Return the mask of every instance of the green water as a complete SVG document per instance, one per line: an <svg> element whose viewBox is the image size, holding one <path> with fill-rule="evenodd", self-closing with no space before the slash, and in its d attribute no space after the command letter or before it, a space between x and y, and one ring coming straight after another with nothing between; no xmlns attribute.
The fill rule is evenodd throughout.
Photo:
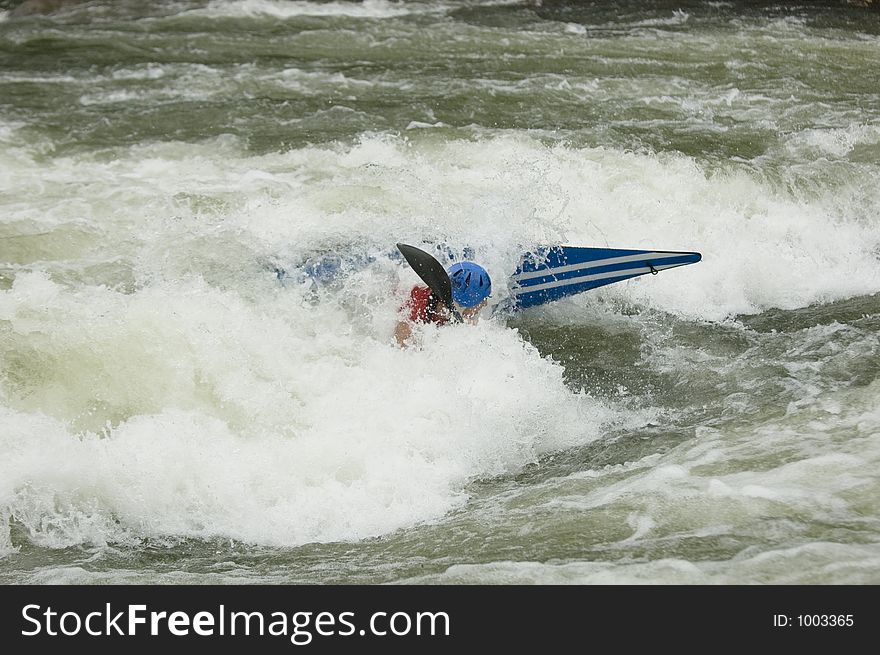
<svg viewBox="0 0 880 655"><path fill-rule="evenodd" d="M536 583L877 583L880 579L880 402L880 191L880 12L843 3L635 2L297 2L281 0L182 1L176 2L88 2L45 16L15 16L4 2L0 30L0 448L0 576L3 582ZM699 250L702 263L483 324L463 337L468 353L429 331L421 352L399 353L389 342L398 269L380 263L318 293L280 288L265 264L298 262L315 252L370 251L421 238L477 246L501 291L505 263L523 247L544 243Z"/></svg>

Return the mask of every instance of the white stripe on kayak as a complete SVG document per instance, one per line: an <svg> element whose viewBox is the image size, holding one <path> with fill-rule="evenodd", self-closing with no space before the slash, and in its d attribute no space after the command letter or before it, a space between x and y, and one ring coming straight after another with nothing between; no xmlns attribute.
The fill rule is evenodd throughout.
<svg viewBox="0 0 880 655"><path fill-rule="evenodd" d="M631 262L637 262L660 258L666 258L678 255L678 253L651 252L633 255L623 256L585 262L558 267L544 269L532 272L526 272L513 276L514 280L518 281L547 276L583 269L588 270L596 267L626 263Z"/></svg>
<svg viewBox="0 0 880 655"><path fill-rule="evenodd" d="M576 277L539 284L530 286L518 287L513 290L515 295L522 295L527 293L565 286L584 283L590 281L617 277L634 276L651 272L651 267L642 267L601 273ZM674 264L668 264L659 266L655 266L653 270L658 271L683 265L685 263L678 263Z"/></svg>

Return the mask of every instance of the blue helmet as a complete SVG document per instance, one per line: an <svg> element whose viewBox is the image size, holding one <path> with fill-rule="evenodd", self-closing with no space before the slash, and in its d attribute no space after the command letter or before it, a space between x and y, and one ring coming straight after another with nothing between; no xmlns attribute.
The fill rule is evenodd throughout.
<svg viewBox="0 0 880 655"><path fill-rule="evenodd" d="M491 280L486 270L477 264L465 261L454 264L447 270L451 283L453 300L459 305L466 308L475 306L491 295Z"/></svg>

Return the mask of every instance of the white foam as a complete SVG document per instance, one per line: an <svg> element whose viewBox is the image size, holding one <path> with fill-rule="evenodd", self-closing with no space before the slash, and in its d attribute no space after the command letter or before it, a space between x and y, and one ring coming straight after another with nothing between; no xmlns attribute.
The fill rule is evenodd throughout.
<svg viewBox="0 0 880 655"><path fill-rule="evenodd" d="M442 6L397 2L390 0L365 0L361 2L323 2L319 3L295 0L291 1L271 0L213 0L205 9L193 10L184 13L189 15L197 14L215 17L234 17L269 16L282 19L303 16L354 17L359 18L387 18L419 13L443 11Z"/></svg>
<svg viewBox="0 0 880 655"><path fill-rule="evenodd" d="M398 262L383 257L314 295L307 285L280 286L265 262L296 260L317 252L381 254L398 242L442 241L457 249L469 245L494 276L496 301L507 292L507 278L524 247L557 244L702 251L704 262L595 292L558 305L560 314L578 315L607 297L709 320L774 306L792 307L878 290L876 223L865 219L865 207L879 207L877 185L856 180L849 195L819 187L812 196L792 196L743 171L709 174L688 158L547 145L520 135L441 142L428 130L413 130L413 139L367 135L355 146L331 145L253 156L232 136L196 144L148 144L88 156L40 157L44 143L3 142L2 157L15 156L0 184L7 235L20 237L6 251L15 283L0 295L0 357L9 364L0 392L3 401L0 517L11 517L35 543L51 546L166 537L222 537L275 545L363 538L434 520L466 502L470 481L516 471L544 453L589 442L631 414L566 388L560 366L544 358L501 322L418 330L419 347L401 351L391 337L399 306L416 277ZM658 466L635 482L606 485L599 493L566 499L575 507L601 507L626 496L668 490L674 503L695 490L723 503L808 502L795 493L823 468L782 470L779 478L696 477L680 466ZM629 532L651 536L658 516L642 512ZM1 519L0 550L15 548ZM100 267L112 264L127 272L121 282ZM849 464L824 462L836 476ZM859 425L876 426L876 416L864 415ZM829 497L822 508L839 510Z"/></svg>
<svg viewBox="0 0 880 655"><path fill-rule="evenodd" d="M310 542L362 539L438 518L467 500L466 484L475 479L516 471L546 452L595 439L615 412L564 387L561 367L542 358L514 332L491 322L424 332L420 347L402 351L389 341L395 299L389 295L377 321L385 326L375 334L361 331L339 303L313 306L296 297L296 291L268 287L258 303L197 283L155 284L130 295L96 287L67 289L38 273L18 275L12 288L0 295L0 315L8 326L2 338L3 358L19 362L3 413L0 508L26 529L30 540L46 547L128 541L149 537L222 537L263 544L291 546ZM15 358L24 348L30 353L25 361Z"/></svg>
<svg viewBox="0 0 880 655"><path fill-rule="evenodd" d="M877 146L880 142L880 125L854 124L844 128L820 129L811 129L794 133L786 138L784 142L785 147L791 154L805 159L820 156L836 159L848 156L857 147L861 145Z"/></svg>
<svg viewBox="0 0 880 655"><path fill-rule="evenodd" d="M674 10L671 17L665 18L656 18L639 20L630 24L633 27L660 27L684 25L690 19L690 15L686 12L682 10Z"/></svg>
<svg viewBox="0 0 880 655"><path fill-rule="evenodd" d="M367 136L356 147L314 147L260 157L246 157L232 139L218 139L199 146L176 144L137 147L113 162L57 158L48 168L17 165L1 184L19 219L41 224L55 220L68 223L73 216L99 219L114 240L123 238L113 230L157 228L171 215L181 216L180 230L189 233L203 228L178 202L182 195L214 198L223 207L222 225L265 243L267 249L303 251L342 241L392 244L401 239L441 238L477 248L503 285L523 246L560 243L614 247L700 251L705 258L699 264L611 286L573 301L580 304L605 295L709 320L776 307L795 308L880 290L876 220L880 186L862 180L823 180L812 196L793 196L742 170L708 174L689 158L546 146L522 136L442 143ZM59 205L58 198L86 180L91 194L73 199L74 205ZM127 197L126 217L98 215L98 208Z"/></svg>

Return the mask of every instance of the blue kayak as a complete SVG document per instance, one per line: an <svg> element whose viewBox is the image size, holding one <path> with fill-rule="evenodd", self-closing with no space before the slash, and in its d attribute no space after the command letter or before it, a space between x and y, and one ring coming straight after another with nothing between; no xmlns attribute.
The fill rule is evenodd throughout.
<svg viewBox="0 0 880 655"><path fill-rule="evenodd" d="M511 286L515 308L522 309L550 302L602 286L650 273L655 275L660 271L701 261L701 253L647 250L637 250L560 246L556 246L525 254L513 275Z"/></svg>
<svg viewBox="0 0 880 655"><path fill-rule="evenodd" d="M578 247L560 245L540 248L526 252L520 258L510 280L511 297L502 303L507 309L519 310L554 301L599 287L643 275L698 262L702 259L700 253L688 252ZM333 283L351 272L365 268L382 256L361 254L341 255L335 252L324 252L305 259L290 267L275 265L270 266L282 284L310 282L319 286ZM446 266L456 261L475 258L470 248L458 253L437 245L434 256ZM396 249L385 254L389 258L403 262L403 258Z"/></svg>

